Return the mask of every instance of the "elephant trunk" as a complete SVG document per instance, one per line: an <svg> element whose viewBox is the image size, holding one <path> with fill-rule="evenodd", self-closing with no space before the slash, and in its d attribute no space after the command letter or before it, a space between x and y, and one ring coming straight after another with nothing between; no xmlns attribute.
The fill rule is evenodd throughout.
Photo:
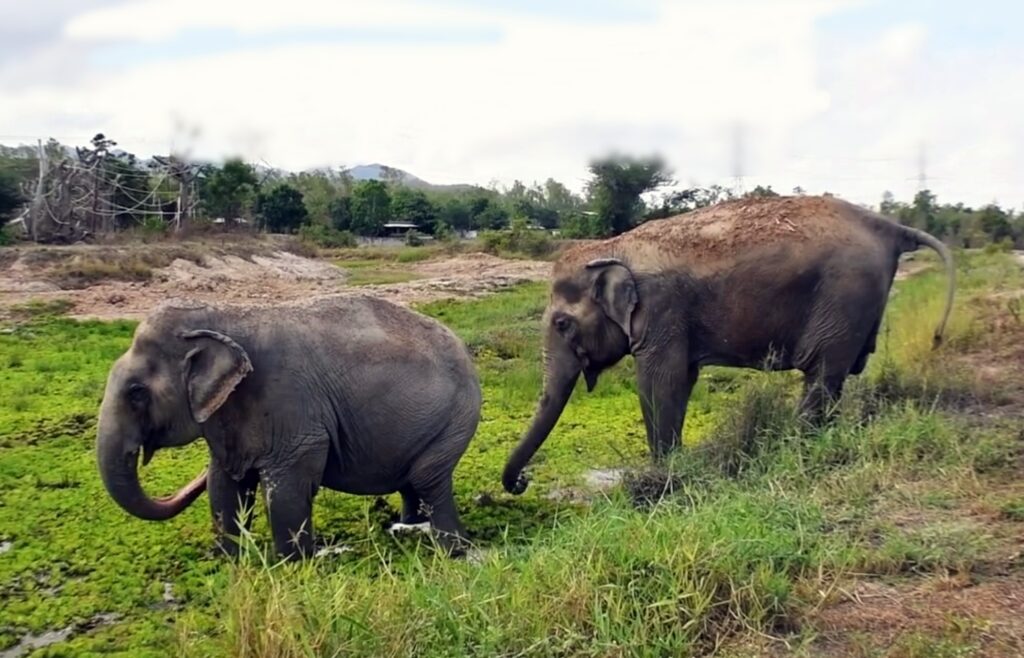
<svg viewBox="0 0 1024 658"><path fill-rule="evenodd" d="M559 360L549 359L550 354L546 352L546 363L544 389L539 404L529 428L510 456L504 469L502 480L505 490L516 495L523 493L529 484L523 475L522 471L552 431L571 395L581 370L575 356ZM578 367L572 368L566 367L570 362Z"/></svg>
<svg viewBox="0 0 1024 658"><path fill-rule="evenodd" d="M113 434L102 431L102 421L97 447L99 471L104 484L111 497L127 512L139 518L147 520L167 520L177 515L189 506L206 488L206 470L199 474L195 479L169 498L159 499L150 498L143 490L139 481L137 467L139 452L138 447Z"/></svg>

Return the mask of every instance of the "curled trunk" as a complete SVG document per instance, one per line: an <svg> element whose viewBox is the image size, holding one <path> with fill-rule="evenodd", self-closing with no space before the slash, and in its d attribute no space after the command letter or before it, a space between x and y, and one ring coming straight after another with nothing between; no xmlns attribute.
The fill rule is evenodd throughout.
<svg viewBox="0 0 1024 658"><path fill-rule="evenodd" d="M172 518L188 507L206 488L206 469L192 481L171 497L159 499L150 498L143 490L139 481L137 468L139 453L138 448L126 449L123 441L101 434L98 444L98 464L102 480L110 496L127 512L139 518L147 520L164 520Z"/></svg>

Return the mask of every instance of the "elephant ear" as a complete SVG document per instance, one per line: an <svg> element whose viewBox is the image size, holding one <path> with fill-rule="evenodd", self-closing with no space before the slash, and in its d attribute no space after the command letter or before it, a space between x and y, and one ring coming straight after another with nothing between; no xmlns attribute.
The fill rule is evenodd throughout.
<svg viewBox="0 0 1024 658"><path fill-rule="evenodd" d="M196 422L204 423L220 408L237 385L253 370L251 362L245 350L230 337L212 330L196 330L183 333L182 337L195 345L187 354L185 360L185 376L191 412Z"/></svg>
<svg viewBox="0 0 1024 658"><path fill-rule="evenodd" d="M633 344L632 327L632 316L638 302L635 279L630 269L617 258L605 258L592 261L586 265L586 269L598 271L592 283L591 296L599 304L606 315L622 329L631 345Z"/></svg>

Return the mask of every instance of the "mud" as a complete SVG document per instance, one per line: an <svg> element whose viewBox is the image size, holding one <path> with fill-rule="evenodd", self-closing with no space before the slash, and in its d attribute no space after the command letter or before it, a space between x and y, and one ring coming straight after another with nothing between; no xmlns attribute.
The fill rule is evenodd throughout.
<svg viewBox="0 0 1024 658"><path fill-rule="evenodd" d="M45 279L47 266L60 256L50 255L44 263L28 258L17 259L0 272L0 316L12 315L11 306L66 299L70 304L69 316L80 319L140 319L168 298L184 297L212 304L225 303L268 305L297 300L311 300L341 293L369 294L405 305L455 298L460 299L477 297L524 282L546 280L550 272L550 263L525 260L508 260L485 254L474 254L404 265L393 265L416 275L416 280L399 283L349 287L345 269L330 262L280 251L245 258L229 254L194 259L176 258L164 267L154 268L148 279L140 281L119 281L105 280L81 289L63 289Z"/></svg>

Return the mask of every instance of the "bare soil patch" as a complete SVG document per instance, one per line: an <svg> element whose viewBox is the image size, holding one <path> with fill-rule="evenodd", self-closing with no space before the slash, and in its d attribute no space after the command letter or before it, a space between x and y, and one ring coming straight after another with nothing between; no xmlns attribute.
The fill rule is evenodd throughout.
<svg viewBox="0 0 1024 658"><path fill-rule="evenodd" d="M975 582L965 577L937 577L917 582L888 583L863 580L844 593L842 601L824 609L812 619L819 633L812 656L860 656L933 655L913 652L913 648L945 644L974 649L970 655L998 658L1024 656L1024 576L1016 574L1012 577Z"/></svg>
<svg viewBox="0 0 1024 658"><path fill-rule="evenodd" d="M82 246L12 249L0 265L0 316L11 316L13 307L67 300L70 317L109 319L140 319L159 303L171 297L188 297L208 303L270 304L352 291L379 296L404 305L450 298L474 297L519 283L547 279L551 263L523 260L509 260L486 254L468 254L415 263L388 265L406 272L415 280L375 285L349 286L345 269L325 260L298 255L286 249L287 245L272 241L248 241L219 244L201 243L140 244L116 246Z"/></svg>

